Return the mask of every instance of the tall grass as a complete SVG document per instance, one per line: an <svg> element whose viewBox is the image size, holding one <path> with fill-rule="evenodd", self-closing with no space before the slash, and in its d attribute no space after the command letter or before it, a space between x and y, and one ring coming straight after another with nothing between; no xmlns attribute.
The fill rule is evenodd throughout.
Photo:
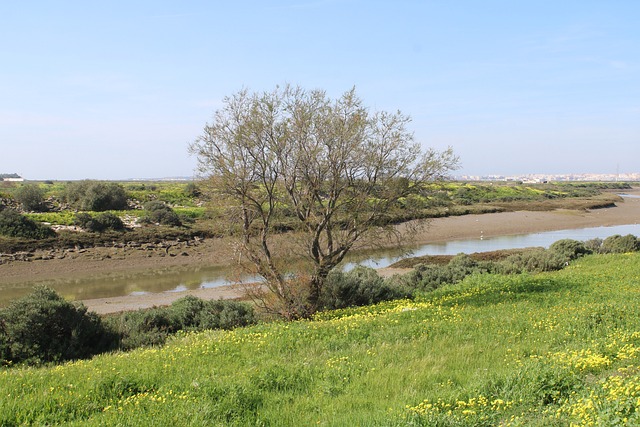
<svg viewBox="0 0 640 427"><path fill-rule="evenodd" d="M640 287L640 254L586 256L560 272L531 275L475 275L454 286L444 287L415 300L400 300L357 309L347 309L320 314L314 321L264 324L238 330L183 334L163 347L99 356L94 359L47 368L0 370L0 425L198 425L306 426L311 425L352 426L492 426L639 425L638 408L640 396L640 318L636 312Z"/></svg>

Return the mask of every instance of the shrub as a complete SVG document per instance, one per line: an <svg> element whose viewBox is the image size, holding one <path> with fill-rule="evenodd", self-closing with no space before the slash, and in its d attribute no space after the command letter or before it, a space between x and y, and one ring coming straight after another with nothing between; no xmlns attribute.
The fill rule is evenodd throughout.
<svg viewBox="0 0 640 427"><path fill-rule="evenodd" d="M172 303L171 308L171 314L172 322L176 327L177 330L188 330L201 323L200 317L205 305L205 301L194 296L186 296Z"/></svg>
<svg viewBox="0 0 640 427"><path fill-rule="evenodd" d="M206 301L193 296L188 296L175 301L170 307L155 308L123 313L117 316L113 316L107 319L110 326L119 336L121 349L131 349L143 346L162 345L169 336L181 330L188 331L198 331L208 329L230 329L256 323L254 310L250 305L239 302L226 300L212 301Z"/></svg>
<svg viewBox="0 0 640 427"><path fill-rule="evenodd" d="M247 326L256 322L255 313L252 307L248 304L235 301L223 300L206 301L199 317L199 322L197 326L197 330L212 329L232 329L238 327Z"/></svg>
<svg viewBox="0 0 640 427"><path fill-rule="evenodd" d="M598 238L594 238L584 242L585 247L592 253L600 253L603 241L602 239Z"/></svg>
<svg viewBox="0 0 640 427"><path fill-rule="evenodd" d="M184 191L187 196L192 198L201 196L201 192L198 186L193 182L189 182L185 187Z"/></svg>
<svg viewBox="0 0 640 427"><path fill-rule="evenodd" d="M407 293L396 287L390 285L381 278L374 269L366 267L359 266L348 272L333 272L328 276L321 293L319 306L323 309L333 309L344 308L354 306L363 306L377 303L383 301L405 297Z"/></svg>
<svg viewBox="0 0 640 427"><path fill-rule="evenodd" d="M186 296L174 302L169 309L174 331L181 330L229 329L237 327L246 326L255 322L255 315L251 306L247 304L228 300L206 301L193 296Z"/></svg>
<svg viewBox="0 0 640 427"><path fill-rule="evenodd" d="M160 345L164 343L170 334L176 332L171 323L168 310L165 308L153 308L123 313L121 315L112 317L108 319L108 325L119 335L119 345L121 349L126 350L144 346Z"/></svg>
<svg viewBox="0 0 640 427"><path fill-rule="evenodd" d="M56 234L50 227L40 224L13 210L8 208L0 210L0 235L29 239L42 239L55 236Z"/></svg>
<svg viewBox="0 0 640 427"><path fill-rule="evenodd" d="M74 224L90 232L102 232L108 230L121 231L125 229L124 224L118 216L109 212L105 212L94 216L87 213L77 213L74 220Z"/></svg>
<svg viewBox="0 0 640 427"><path fill-rule="evenodd" d="M640 244L635 236L629 234L625 236L618 235L614 235L606 238L602 243L600 250L600 252L605 253L626 253L638 251L640 248Z"/></svg>
<svg viewBox="0 0 640 427"><path fill-rule="evenodd" d="M11 356L9 343L6 329L4 320L2 318L2 313L0 310L0 366L10 364Z"/></svg>
<svg viewBox="0 0 640 427"><path fill-rule="evenodd" d="M526 251L519 254L513 255L502 261L498 265L497 271L503 274L517 274L526 272L535 273L558 270L562 269L569 261L567 257L557 252L543 249L533 249L535 250Z"/></svg>
<svg viewBox="0 0 640 427"><path fill-rule="evenodd" d="M157 223L162 225L177 226L182 225L181 221L178 215L168 206L162 202L158 201L149 201L144 206L148 220L153 223Z"/></svg>
<svg viewBox="0 0 640 427"><path fill-rule="evenodd" d="M4 343L0 342L0 351L4 360L14 363L23 362L32 364L36 363L69 360L86 357L106 350L112 340L96 314L87 312L85 306L76 306L65 300L50 288L39 286L30 295L14 301L6 308L0 311L0 324L3 329Z"/></svg>
<svg viewBox="0 0 640 427"><path fill-rule="evenodd" d="M576 240L568 239L564 239L557 241L550 245L549 250L553 252L566 258L567 261L575 259L583 255L588 254L592 252L584 243Z"/></svg>
<svg viewBox="0 0 640 427"><path fill-rule="evenodd" d="M85 180L84 181L72 182L68 183L64 192L63 199L68 203L77 209L88 211L95 211L100 212L108 210L120 210L127 209L127 196L125 190L120 184L114 183L107 183Z"/></svg>
<svg viewBox="0 0 640 427"><path fill-rule="evenodd" d="M25 184L17 189L14 194L14 199L21 204L23 209L26 211L33 211L39 212L47 210L44 201L44 192L37 184Z"/></svg>
<svg viewBox="0 0 640 427"><path fill-rule="evenodd" d="M446 265L436 265L420 264L402 281L401 286L407 287L413 291L428 291L436 289L445 284L454 284L459 282L467 276L471 274L480 273L491 271L490 263L474 261L469 255L463 254L458 254Z"/></svg>

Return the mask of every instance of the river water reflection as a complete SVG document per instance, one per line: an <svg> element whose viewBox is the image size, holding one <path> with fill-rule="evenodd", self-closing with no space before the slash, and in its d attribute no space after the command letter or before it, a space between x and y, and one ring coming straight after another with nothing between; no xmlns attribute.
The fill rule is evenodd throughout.
<svg viewBox="0 0 640 427"><path fill-rule="evenodd" d="M37 283L51 286L68 299L81 300L147 293L174 292L202 288L210 288L232 283L233 270L223 267L211 267L207 268L171 268L159 269L137 274L116 274L94 278L55 280ZM407 256L438 255L454 255L460 253L467 253L491 251L505 249L531 247L547 247L555 241L568 238L583 241L595 238L604 238L617 234L623 235L630 234L640 236L640 224L574 229L518 235L460 240L434 244L428 244L411 248L411 252L387 249L383 249L355 254L348 258L343 268L347 270L357 265L362 265L377 268L383 268ZM0 307L9 301L29 293L34 283L25 283L16 286L0 288ZM258 280L250 277L242 280Z"/></svg>
<svg viewBox="0 0 640 427"><path fill-rule="evenodd" d="M475 239L450 241L441 243L422 245L414 248L410 256L439 255L455 255L461 253L485 252L506 249L511 249L531 247L548 247L556 241L564 239L572 239L582 241L598 238L602 239L617 234L623 235L630 234L640 236L640 224L632 224L606 227L596 227L577 229L571 229L536 233L485 238L479 237ZM346 264L345 268L349 269L358 264L375 268L382 268L390 265L404 257L398 252L389 251L383 255L373 255L366 259L358 260Z"/></svg>

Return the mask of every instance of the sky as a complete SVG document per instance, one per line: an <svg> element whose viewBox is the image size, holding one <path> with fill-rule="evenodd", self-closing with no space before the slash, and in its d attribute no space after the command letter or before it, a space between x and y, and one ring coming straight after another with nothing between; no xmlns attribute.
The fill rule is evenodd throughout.
<svg viewBox="0 0 640 427"><path fill-rule="evenodd" d="M410 127L418 143L441 151L451 146L462 162L455 175L601 173L640 173L640 0L416 0L144 1L0 1L0 173L17 173L29 180L116 180L193 176L197 160L187 150L223 103L223 98L244 88L261 93L287 83L309 89L324 89L334 99L353 87L371 111L401 111L413 118Z"/></svg>

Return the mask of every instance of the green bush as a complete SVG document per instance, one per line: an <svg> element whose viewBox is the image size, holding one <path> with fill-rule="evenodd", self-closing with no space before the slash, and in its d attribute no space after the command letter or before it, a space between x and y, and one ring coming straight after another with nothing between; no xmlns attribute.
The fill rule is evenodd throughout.
<svg viewBox="0 0 640 427"><path fill-rule="evenodd" d="M95 313L88 313L84 306L76 306L65 300L50 288L40 286L35 288L33 293L15 301L0 311L0 325L4 342L0 341L0 353L5 362L35 364L45 362L53 362L83 358L102 352L109 348L109 343L113 341L100 319Z"/></svg>
<svg viewBox="0 0 640 427"><path fill-rule="evenodd" d="M100 212L110 210L123 210L128 208L127 195L122 185L115 183L104 183L95 181L85 180L83 181L71 182L66 185L63 196L63 200L75 208L80 210Z"/></svg>
<svg viewBox="0 0 640 427"><path fill-rule="evenodd" d="M446 284L454 284L459 282L467 276L471 274L488 272L492 269L488 263L475 261L469 255L463 254L458 254L446 265L435 265L419 264L412 272L408 274L404 282L404 287L408 287L414 291L430 291L438 288Z"/></svg>
<svg viewBox="0 0 640 427"><path fill-rule="evenodd" d="M600 248L600 253L624 253L635 252L640 249L640 243L634 235L629 234L625 236L615 235L605 238Z"/></svg>
<svg viewBox="0 0 640 427"><path fill-rule="evenodd" d="M152 201L146 203L144 206L148 222L162 224L160 225L178 226L182 225L180 218L171 208L161 201Z"/></svg>
<svg viewBox="0 0 640 427"><path fill-rule="evenodd" d="M214 329L226 329L226 330L249 325L256 322L255 314L253 308L248 304L235 301L223 300L206 301L202 310L198 318L198 323L193 327L197 330ZM174 312L178 309L172 306Z"/></svg>
<svg viewBox="0 0 640 427"><path fill-rule="evenodd" d="M124 224L118 216L109 212L104 212L94 216L87 213L77 213L74 220L74 224L90 232L103 232L108 230L121 231L125 229Z"/></svg>
<svg viewBox="0 0 640 427"><path fill-rule="evenodd" d="M162 345L171 334L177 332L172 326L168 310L165 308L154 308L152 309L146 309L124 313L118 316L114 316L107 319L108 326L117 333L119 340L119 347L124 350L128 350L144 346Z"/></svg>
<svg viewBox="0 0 640 427"><path fill-rule="evenodd" d="M594 238L584 242L585 247L592 253L600 253L603 241L603 239L599 238Z"/></svg>
<svg viewBox="0 0 640 427"><path fill-rule="evenodd" d="M53 237L57 234L49 227L39 224L14 210L7 208L0 210L0 235L29 239L41 239Z"/></svg>
<svg viewBox="0 0 640 427"><path fill-rule="evenodd" d="M119 345L121 349L131 349L143 346L162 345L169 336L181 330L188 331L198 331L208 329L230 329L256 323L254 310L250 305L239 302L226 300L212 301L206 301L193 296L187 296L176 301L169 307L140 310L109 317L107 321L112 329L119 335Z"/></svg>
<svg viewBox="0 0 640 427"><path fill-rule="evenodd" d="M11 356L10 347L5 324L0 311L0 366L10 364Z"/></svg>
<svg viewBox="0 0 640 427"><path fill-rule="evenodd" d="M171 308L172 323L175 325L177 330L188 330L201 323L201 314L205 307L205 301L194 296L186 296L172 303Z"/></svg>
<svg viewBox="0 0 640 427"><path fill-rule="evenodd" d="M497 271L503 274L517 274L526 272L535 273L559 270L568 264L569 259L563 254L551 250L539 249L535 249L510 256L506 259L498 264Z"/></svg>
<svg viewBox="0 0 640 427"><path fill-rule="evenodd" d="M21 204L23 209L26 211L30 211L41 212L46 210L46 206L44 202L44 191L37 184L25 184L17 189L14 194L14 199Z"/></svg>
<svg viewBox="0 0 640 427"><path fill-rule="evenodd" d="M185 187L184 191L187 196L191 198L199 197L201 194L201 192L197 184L193 182L189 182Z"/></svg>
<svg viewBox="0 0 640 427"><path fill-rule="evenodd" d="M566 258L567 261L576 259L581 256L587 254L592 253L592 251L587 247L585 243L576 240L568 239L564 239L557 241L550 245L549 250L558 254Z"/></svg>
<svg viewBox="0 0 640 427"><path fill-rule="evenodd" d="M396 287L390 285L382 278L377 273L374 269L366 267L359 266L348 272L333 272L328 276L321 293L320 298L320 307L326 310L343 308L355 306L363 306L377 303L383 301L406 297L407 293Z"/></svg>

